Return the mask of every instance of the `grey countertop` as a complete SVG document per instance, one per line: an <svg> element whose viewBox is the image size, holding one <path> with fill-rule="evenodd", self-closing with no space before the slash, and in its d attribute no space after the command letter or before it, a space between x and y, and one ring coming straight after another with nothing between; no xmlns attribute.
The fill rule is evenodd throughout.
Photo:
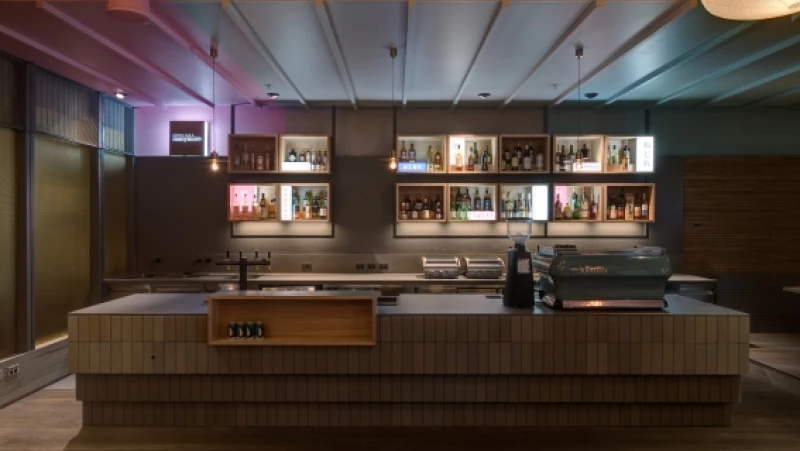
<svg viewBox="0 0 800 451"><path fill-rule="evenodd" d="M472 294L406 294L400 296L396 306L377 306L378 315L574 315L578 314L619 315L746 315L743 313L677 295L668 295L669 308L663 311L566 311L554 310L539 304L533 309L514 309L503 307L500 297ZM159 315L207 315L207 307L203 302L210 296L223 296L225 294L185 293L173 294L136 294L72 312L76 315ZM236 292L232 292L228 295L241 295ZM318 296L321 292L315 292L311 295ZM297 292L288 296L302 295ZM343 295L339 292L332 295Z"/></svg>
<svg viewBox="0 0 800 451"><path fill-rule="evenodd" d="M326 284L383 285L460 285L469 286L482 285L503 286L505 278L489 279L469 279L463 276L456 279L426 279L420 274L406 273L272 273L249 278L248 282L265 286L276 285L322 285ZM237 283L237 276L233 274L220 274L197 277L177 277L173 278L165 277L137 278L106 278L105 283L147 283L151 284L190 283ZM715 280L692 275L674 274L669 278L669 283L676 284L712 284Z"/></svg>

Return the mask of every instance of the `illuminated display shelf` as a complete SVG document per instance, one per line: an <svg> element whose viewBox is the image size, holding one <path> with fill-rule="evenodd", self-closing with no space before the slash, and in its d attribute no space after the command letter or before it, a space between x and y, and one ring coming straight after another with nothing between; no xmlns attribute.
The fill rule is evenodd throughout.
<svg viewBox="0 0 800 451"><path fill-rule="evenodd" d="M434 183L396 183L395 218L396 222L415 222L419 223L446 222L448 205L448 201L445 195L447 185ZM429 194L431 202L435 203L438 196L442 204L441 209L441 218L435 218L436 211L431 209L428 218L422 218L423 211L418 211L419 218L413 218L413 212L417 196L424 201ZM402 207L407 198L411 206Z"/></svg>
<svg viewBox="0 0 800 451"><path fill-rule="evenodd" d="M504 221L510 218L521 218L530 219L534 221L548 221L549 218L550 184L531 184L501 183L499 186L499 196L502 201L506 203L506 207L500 209L499 221ZM515 215L513 208L508 208L507 200L518 200L521 198L529 203L528 214L520 214L519 210Z"/></svg>
<svg viewBox="0 0 800 451"><path fill-rule="evenodd" d="M471 175L480 174L496 174L498 166L497 149L498 140L497 135L481 135L462 134L458 135L448 135L447 173L452 174ZM469 151L475 148L477 146L478 159L474 163L474 170L468 170L469 164ZM481 159L485 149L492 160L485 171L481 169ZM459 170L459 154L461 157L461 165Z"/></svg>
<svg viewBox="0 0 800 451"><path fill-rule="evenodd" d="M231 134L229 136L228 153L229 151L228 166L229 173L250 174L267 174L279 172L279 164L277 160L278 146L278 135L263 135Z"/></svg>
<svg viewBox="0 0 800 451"><path fill-rule="evenodd" d="M551 153L553 174L641 174L654 172L655 156L655 149L654 138L650 136L612 135L583 135L579 137L574 135L555 135L552 140L553 144ZM576 154L576 159L572 171L569 164L564 165L564 171L558 163L558 156L562 151L566 158L569 153L571 145ZM627 146L628 152L624 152Z"/></svg>
<svg viewBox="0 0 800 451"><path fill-rule="evenodd" d="M229 222L259 222L264 223L287 222L329 222L331 209L330 200L330 185L325 183L254 184L228 184L228 200L227 211ZM314 208L314 196L318 197L319 209ZM306 209L307 193L311 193L311 201ZM262 208L261 203L262 193L266 204L266 211ZM323 192L326 200L323 204L320 196ZM315 209L317 213L315 218Z"/></svg>
<svg viewBox="0 0 800 451"><path fill-rule="evenodd" d="M574 184L554 184L552 201L553 207L553 212L552 216L554 222L602 222L601 206L603 205L603 186L599 184L576 183ZM573 194L577 195L579 201L583 204L583 199L588 199L596 201L597 212L596 219L588 219L591 212L587 209L587 217L581 218L576 218L573 200ZM558 204L560 204L563 214L559 214Z"/></svg>
<svg viewBox="0 0 800 451"><path fill-rule="evenodd" d="M330 169L332 160L331 143L330 135L280 135L280 145L279 150L280 162L279 169L281 173L306 174L330 174ZM294 161L291 161L292 152L294 150ZM314 167L318 167L315 171Z"/></svg>
<svg viewBox="0 0 800 451"><path fill-rule="evenodd" d="M653 137L643 136L606 136L606 155L605 172L611 174L650 173L654 172L655 155L654 142ZM628 164L624 165L624 151L627 146L628 150Z"/></svg>
<svg viewBox="0 0 800 451"><path fill-rule="evenodd" d="M553 163L553 173L558 174L570 173L579 174L600 174L604 172L605 155L605 137L602 135L554 135L552 138L553 145L551 154ZM570 169L572 165L566 164L563 168L558 164L559 160L559 154L563 154L567 160L571 147L576 156L576 164ZM583 157L579 158L581 151L583 151Z"/></svg>
<svg viewBox="0 0 800 451"><path fill-rule="evenodd" d="M651 183L622 183L600 184L579 184L554 184L553 189L553 196L551 201L553 205L553 221L557 223L589 222L594 223L600 222L611 223L653 223L655 219L655 185ZM562 205L566 205L567 201L571 201L573 191L580 196L590 194L597 203L597 219L559 219L556 213L556 199L560 200ZM616 214L614 214L615 219L611 219L610 206L610 200L614 200ZM641 213L636 214L642 210L642 206L645 200L647 205L647 218L643 218ZM630 219L616 219L621 211L623 215L628 214ZM624 198L625 202L621 207L619 204L619 198Z"/></svg>
<svg viewBox="0 0 800 451"><path fill-rule="evenodd" d="M448 185L448 199L447 218L448 222L460 222L464 223L475 222L493 222L497 220L498 216L498 208L497 184L465 183L453 183ZM460 193L463 196L469 195L469 209L460 209L458 205L458 199ZM475 208L476 204L475 199L476 194L480 199L480 210ZM486 206L490 206L492 210L485 210ZM487 205L487 195L489 201Z"/></svg>
<svg viewBox="0 0 800 451"><path fill-rule="evenodd" d="M444 135L428 135L421 134L417 135L401 135L397 137L395 146L397 162L397 167L396 172L399 174L442 174L446 173L447 152L447 137ZM413 144L415 155L413 162L409 161L409 154ZM428 150L430 147L433 164L429 161ZM436 156L438 151L440 158L437 171ZM405 156L402 154L405 148Z"/></svg>
<svg viewBox="0 0 800 451"><path fill-rule="evenodd" d="M510 174L546 174L551 172L551 167L552 155L550 151L551 147L551 142L550 135L540 134L522 134L518 135L500 135L499 141L498 162L498 173L503 175ZM529 145L533 149L533 153L530 164L531 170L524 170L524 152ZM512 167L514 152L518 144L523 151L523 157L519 159L518 166L519 170L513 170ZM537 169L537 154L541 153L543 169Z"/></svg>

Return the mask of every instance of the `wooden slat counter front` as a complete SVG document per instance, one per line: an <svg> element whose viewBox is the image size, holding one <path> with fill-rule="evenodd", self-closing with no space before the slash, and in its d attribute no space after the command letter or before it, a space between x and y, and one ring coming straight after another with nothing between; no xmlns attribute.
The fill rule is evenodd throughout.
<svg viewBox="0 0 800 451"><path fill-rule="evenodd" d="M403 295L396 307L377 307L377 343L373 346L209 346L205 294L151 294L135 295L75 312L70 317L70 370L78 374L78 399L84 401L84 425L111 426L729 426L740 395L740 376L748 370L749 315L678 296L668 296L670 307L666 312L564 312L541 308L518 310L504 308L499 300L479 295Z"/></svg>

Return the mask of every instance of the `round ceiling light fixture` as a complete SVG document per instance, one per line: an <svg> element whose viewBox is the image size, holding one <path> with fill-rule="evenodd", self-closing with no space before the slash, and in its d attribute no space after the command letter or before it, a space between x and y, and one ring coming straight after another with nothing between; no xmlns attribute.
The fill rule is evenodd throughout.
<svg viewBox="0 0 800 451"><path fill-rule="evenodd" d="M271 92L271 85L269 84L266 85L267 89L267 95L269 99L273 99L273 100L279 97L280 95L279 93L275 92Z"/></svg>
<svg viewBox="0 0 800 451"><path fill-rule="evenodd" d="M490 97L491 95L491 93L485 92L478 94L478 98L482 99L486 99Z"/></svg>
<svg viewBox="0 0 800 451"><path fill-rule="evenodd" d="M134 24L146 24L150 22L150 7L149 0L107 0L106 11L108 15L118 20Z"/></svg>
<svg viewBox="0 0 800 451"><path fill-rule="evenodd" d="M591 100L592 99L596 98L598 95L598 93L594 92L590 92L584 94L586 98Z"/></svg>
<svg viewBox="0 0 800 451"><path fill-rule="evenodd" d="M708 12L713 15L724 19L746 21L768 19L800 13L800 0L702 0L702 3Z"/></svg>
<svg viewBox="0 0 800 451"><path fill-rule="evenodd" d="M127 95L128 94L121 90L117 90L115 94L115 97L120 100L124 100L127 96Z"/></svg>

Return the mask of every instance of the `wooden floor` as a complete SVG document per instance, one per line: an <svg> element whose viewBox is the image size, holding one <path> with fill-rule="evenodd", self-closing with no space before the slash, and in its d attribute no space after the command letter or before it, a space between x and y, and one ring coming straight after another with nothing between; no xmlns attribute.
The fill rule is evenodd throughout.
<svg viewBox="0 0 800 451"><path fill-rule="evenodd" d="M800 334L750 334L750 346L751 372L761 378L768 381L773 385L800 396Z"/></svg>
<svg viewBox="0 0 800 451"><path fill-rule="evenodd" d="M80 403L74 401L74 391L56 387L39 392L0 411L0 451L51 451L55 450L94 451L172 451L176 450L195 451L230 450L242 451L269 450L293 451L368 450L459 450L599 450L630 451L657 450L800 451L800 398L780 390L754 377L745 377L744 382L743 402L737 407L733 428L651 428L578 429L572 428L536 429L362 429L358 428L320 429L165 429L80 428Z"/></svg>

